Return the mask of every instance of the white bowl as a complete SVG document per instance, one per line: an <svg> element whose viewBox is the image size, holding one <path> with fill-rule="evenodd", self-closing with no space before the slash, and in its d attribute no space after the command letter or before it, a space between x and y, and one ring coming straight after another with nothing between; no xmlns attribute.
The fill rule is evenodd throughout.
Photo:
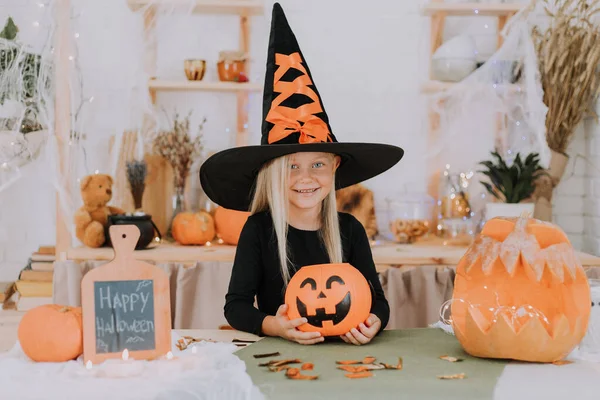
<svg viewBox="0 0 600 400"><path fill-rule="evenodd" d="M476 60L477 50L475 40L469 35L463 35L465 34L456 36L442 44L435 52L432 57L433 59L446 58L459 58Z"/></svg>
<svg viewBox="0 0 600 400"><path fill-rule="evenodd" d="M431 70L433 79L441 81L459 82L472 73L476 68L477 64L475 59L450 58L432 59Z"/></svg>

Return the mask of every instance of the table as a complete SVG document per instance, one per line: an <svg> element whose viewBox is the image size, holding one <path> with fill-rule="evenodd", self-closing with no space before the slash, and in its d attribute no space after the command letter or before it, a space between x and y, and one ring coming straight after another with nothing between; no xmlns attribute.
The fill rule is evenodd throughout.
<svg viewBox="0 0 600 400"><path fill-rule="evenodd" d="M467 247L420 245L402 245L385 243L372 246L372 253L387 300L390 304L391 314L387 329L424 328L438 321L441 305L451 298L454 286L455 268ZM235 253L235 246L214 245L210 246L184 246L165 244L157 248L134 251L135 257L158 266L166 272L171 283L172 322L175 329L214 329L227 323L222 313ZM71 249L67 254L68 260L54 262L54 289L53 299L55 303L76 306L81 305L80 284L83 277L88 271L111 260L114 255L112 248L82 248ZM577 253L584 267L600 267L600 258L582 253Z"/></svg>
<svg viewBox="0 0 600 400"><path fill-rule="evenodd" d="M560 366L512 362L506 363L496 382L492 395L485 397L478 397L473 394L460 393L460 400L478 399L511 400L527 399L562 400L571 398L582 400L596 400L600 391L600 364L577 361L573 364ZM269 338L263 338L243 332L228 330L174 330L178 334L230 343L234 338L256 342L239 349L234 354L244 360L251 359L245 366L255 384L265 393L275 389L274 384L288 383L285 377L278 375L266 375L271 379L273 384L266 384L257 374L256 360L251 355L264 350L259 346ZM385 354L404 356L404 369L400 371L385 371L394 374L407 374L414 356L399 341L413 336L438 334L445 336L448 352L459 351L454 337L435 329L434 328L388 331L381 334L396 335L396 341L390 346L378 349L378 343L374 342L366 346L338 345L340 358L372 353L383 359ZM400 378L387 389L394 393L388 397L384 391L375 388L368 394L378 398L417 398L421 399L436 398L427 396L428 388L424 387L416 396L401 396L406 387L406 381ZM314 381L297 381L288 393L302 399L315 399L324 398L325 391L315 391ZM344 379L345 386L335 386L336 396L327 398L338 398L346 400L357 398L364 400L365 396L353 396L361 391L356 388L367 383L362 380L354 380ZM294 352L297 356L316 361L320 353L324 353L329 345L307 346L297 345L291 342L285 344L294 348ZM468 379L442 382L448 384L448 390L443 398L452 399L459 391L450 389L453 385L462 389L480 387L474 374L466 378ZM456 368L462 368L459 363L449 364L440 361L440 365ZM324 379L318 383L322 386L327 386L327 381ZM436 348L430 355L436 356L440 349ZM286 400L286 396L278 396L273 398ZM427 372L423 375L430 375L436 371ZM369 378L371 383L375 382L374 378ZM315 363L315 372L319 365Z"/></svg>
<svg viewBox="0 0 600 400"><path fill-rule="evenodd" d="M539 364L473 359L467 359L462 366L457 363L449 363L439 360L441 368L446 367L450 370L467 370L467 378L463 380L445 381L430 381L439 385L448 384L443 399L477 399L512 400L525 399L564 400L570 398L581 400L597 400L600 392L600 364L578 361L572 364L559 366L548 364ZM247 362L247 369L255 384L268 396L267 392L277 391L275 399L317 399L322 398L365 399L365 394L383 398L412 398L425 399L442 397L426 395L435 393L431 387L423 387L422 392L409 394L405 392L410 384L399 375L397 380L389 382L387 386L375 386L376 379L372 378L353 380L344 378L340 381L345 385L332 385L341 379L331 379L330 386L326 380L319 381L290 381L281 375L261 370L256 364L269 358L257 360L251 358L253 354L265 351L264 347L259 346L262 338L233 331L189 330L178 330L181 334L218 340L229 341L235 337L258 341L235 353ZM352 358L369 353L385 358L385 354L404 355L404 371L384 371L390 374L409 374L408 368L420 368L417 364L411 366L411 352L406 346L409 338L415 340L421 337L434 346L434 350L426 349L421 351L429 352L434 358L443 349L437 348L431 338L440 339L445 343L444 351L459 353L460 346L454 337L436 329L427 328L423 329L394 330L381 333L395 337L390 346L379 348L377 342L364 346L340 344L336 358ZM482 394L482 379L496 379L482 377L478 379L475 369L489 363L495 365L501 372L490 395L481 397L476 394L478 390ZM286 346L272 347L273 351L292 348L295 357L313 361L322 359L322 354L329 350L322 345L314 346L304 346L292 344ZM432 376L437 372L421 370L415 379L419 379L423 375ZM304 371L307 375L315 372L318 365L315 362L315 371ZM467 367L467 363L476 362L475 366ZM401 344L403 338L408 340L405 344Z"/></svg>

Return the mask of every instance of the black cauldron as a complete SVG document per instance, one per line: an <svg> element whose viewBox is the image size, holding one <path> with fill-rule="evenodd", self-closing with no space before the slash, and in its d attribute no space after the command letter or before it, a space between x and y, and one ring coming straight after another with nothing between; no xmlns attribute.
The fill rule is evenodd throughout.
<svg viewBox="0 0 600 400"><path fill-rule="evenodd" d="M160 232L152 220L151 215L145 214L117 214L108 216L107 226L105 230L106 246L112 247L109 232L110 225L136 225L140 231L140 237L135 248L137 250L145 249L154 241L155 237L162 239Z"/></svg>

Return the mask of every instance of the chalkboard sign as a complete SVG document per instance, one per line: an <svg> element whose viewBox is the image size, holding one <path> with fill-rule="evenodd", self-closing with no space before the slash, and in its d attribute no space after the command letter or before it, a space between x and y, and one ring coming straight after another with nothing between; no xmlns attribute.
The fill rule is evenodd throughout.
<svg viewBox="0 0 600 400"><path fill-rule="evenodd" d="M82 306L84 326L84 362L98 363L109 358L121 358L123 351L127 349L131 358L138 359L150 359L163 356L171 349L171 324L169 284L167 274L160 268L134 258L134 249L141 233L136 225L112 225L109 230L116 255L111 262L93 269L85 275L82 281Z"/></svg>
<svg viewBox="0 0 600 400"><path fill-rule="evenodd" d="M129 351L136 350L154 350L155 344L153 280L131 280L127 281L114 281L94 282L95 316L96 353L110 353L125 348Z"/></svg>

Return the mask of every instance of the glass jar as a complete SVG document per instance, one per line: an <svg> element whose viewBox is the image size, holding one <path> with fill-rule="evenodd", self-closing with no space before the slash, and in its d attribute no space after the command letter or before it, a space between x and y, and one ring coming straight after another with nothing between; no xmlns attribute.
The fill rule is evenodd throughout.
<svg viewBox="0 0 600 400"><path fill-rule="evenodd" d="M390 240L400 243L412 243L417 240L424 237L429 233L433 216L434 200L430 195L418 193L407 193L399 195L392 199L387 198L389 236Z"/></svg>
<svg viewBox="0 0 600 400"><path fill-rule="evenodd" d="M474 236L476 229L475 224L473 219L474 213L470 202L469 189L470 180L474 174L465 172L451 173L448 168L443 173L440 181L438 205L438 219L437 230L438 236L445 238L464 238L467 242Z"/></svg>

